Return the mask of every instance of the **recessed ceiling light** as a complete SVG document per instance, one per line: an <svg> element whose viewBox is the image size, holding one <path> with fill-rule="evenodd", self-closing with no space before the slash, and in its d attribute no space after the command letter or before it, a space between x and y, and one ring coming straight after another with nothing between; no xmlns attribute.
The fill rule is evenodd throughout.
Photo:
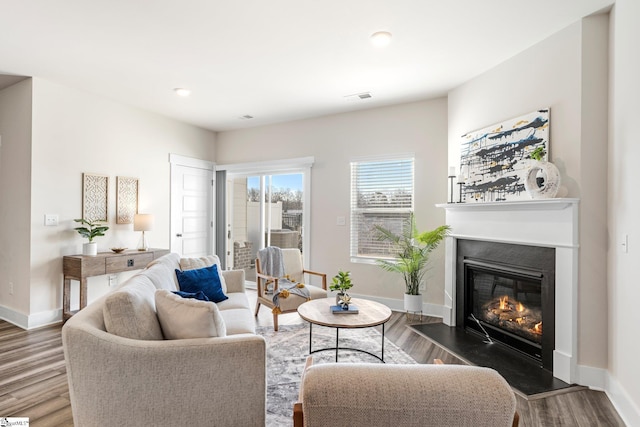
<svg viewBox="0 0 640 427"><path fill-rule="evenodd" d="M178 96L185 97L189 96L191 92L189 89L183 88L174 88L174 91Z"/></svg>
<svg viewBox="0 0 640 427"><path fill-rule="evenodd" d="M384 47L390 44L391 39L393 35L389 32L385 31L379 31L374 33L370 36L370 40L372 44L376 47Z"/></svg>

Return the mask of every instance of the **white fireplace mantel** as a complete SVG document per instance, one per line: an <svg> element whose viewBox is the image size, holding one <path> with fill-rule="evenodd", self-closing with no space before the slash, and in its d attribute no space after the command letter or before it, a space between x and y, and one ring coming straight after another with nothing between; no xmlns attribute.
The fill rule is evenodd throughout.
<svg viewBox="0 0 640 427"><path fill-rule="evenodd" d="M554 376L568 383L576 383L577 363L577 320L578 250L579 245L578 222L579 199L563 198L523 201L476 203L451 203L435 205L446 210L446 222L452 229L452 233L445 243L446 258L445 273L445 297L443 315L443 323L455 327L456 275L456 248L458 239L465 239L548 247L556 248L556 272L555 283L556 317L555 346L553 362L553 372Z"/></svg>

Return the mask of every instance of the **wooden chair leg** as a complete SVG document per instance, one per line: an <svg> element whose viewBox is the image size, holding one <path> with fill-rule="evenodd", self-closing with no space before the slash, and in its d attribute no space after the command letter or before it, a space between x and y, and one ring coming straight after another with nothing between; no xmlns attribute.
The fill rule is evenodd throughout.
<svg viewBox="0 0 640 427"><path fill-rule="evenodd" d="M277 314L273 314L273 317L274 331L278 331L278 316Z"/></svg>
<svg viewBox="0 0 640 427"><path fill-rule="evenodd" d="M254 316L258 316L258 314L261 304L258 300L256 303L256 307Z"/></svg>

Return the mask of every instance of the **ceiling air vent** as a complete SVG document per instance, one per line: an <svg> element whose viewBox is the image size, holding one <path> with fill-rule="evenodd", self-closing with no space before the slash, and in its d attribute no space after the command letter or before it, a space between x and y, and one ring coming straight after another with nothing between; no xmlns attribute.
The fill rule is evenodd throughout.
<svg viewBox="0 0 640 427"><path fill-rule="evenodd" d="M344 99L348 101L355 101L364 100L372 98L372 96L370 92L363 92L365 93L361 93L344 96Z"/></svg>
<svg viewBox="0 0 640 427"><path fill-rule="evenodd" d="M242 120L247 120L255 118L253 117L255 116L248 115L244 115L240 117L238 117Z"/></svg>

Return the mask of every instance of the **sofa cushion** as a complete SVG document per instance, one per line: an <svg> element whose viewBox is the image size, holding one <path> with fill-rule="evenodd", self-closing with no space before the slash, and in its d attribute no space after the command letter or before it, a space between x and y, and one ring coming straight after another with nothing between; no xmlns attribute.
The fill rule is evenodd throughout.
<svg viewBox="0 0 640 427"><path fill-rule="evenodd" d="M157 290L155 295L158 317L165 339L180 339L197 338L220 337L226 336L226 328L225 323L215 303L207 301L202 301L191 298L184 298L169 291L165 290Z"/></svg>
<svg viewBox="0 0 640 427"><path fill-rule="evenodd" d="M255 334L256 323L252 312L250 310L244 309L232 309L220 310L220 313L226 325L227 335L246 334L244 333Z"/></svg>
<svg viewBox="0 0 640 427"><path fill-rule="evenodd" d="M174 276L173 270L165 263L156 263L156 264L149 266L139 274L145 274L154 285L156 289L166 289L172 291L178 290Z"/></svg>
<svg viewBox="0 0 640 427"><path fill-rule="evenodd" d="M217 265L217 269L218 273L222 272L220 261L218 255L208 255L208 256L196 258L181 258L179 262L180 268L183 271L198 269L209 267L213 265ZM221 283L222 289L225 294L228 292L224 276L221 274L218 275Z"/></svg>
<svg viewBox="0 0 640 427"><path fill-rule="evenodd" d="M154 293L156 289L150 279L142 275L138 275L130 279L130 283L107 296L104 303L103 312L105 327L108 332L122 337L141 340L163 340L163 334L156 314Z"/></svg>
<svg viewBox="0 0 640 427"><path fill-rule="evenodd" d="M249 300L246 293L233 292L227 294L228 298L227 300L217 303L218 308L223 311L229 309L244 309L251 310Z"/></svg>
<svg viewBox="0 0 640 427"><path fill-rule="evenodd" d="M226 300L228 298L224 293L222 289L217 265L213 264L212 266L199 269L183 271L176 269L175 271L180 287L181 291L193 293L201 291L205 294L210 301L219 302Z"/></svg>

